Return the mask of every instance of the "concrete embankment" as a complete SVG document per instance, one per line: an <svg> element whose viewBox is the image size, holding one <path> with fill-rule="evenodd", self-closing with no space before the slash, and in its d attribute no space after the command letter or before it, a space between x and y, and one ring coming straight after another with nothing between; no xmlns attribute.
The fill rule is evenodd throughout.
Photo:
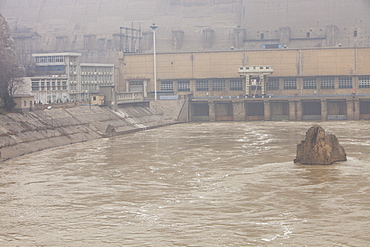
<svg viewBox="0 0 370 247"><path fill-rule="evenodd" d="M155 102L152 108L140 105L121 108L116 111L96 106L81 106L70 108L56 108L41 110L37 110L26 113L13 113L5 115L0 115L0 162L29 153L59 146L82 142L94 139L133 132L177 123L177 115L180 111L183 102Z"/></svg>

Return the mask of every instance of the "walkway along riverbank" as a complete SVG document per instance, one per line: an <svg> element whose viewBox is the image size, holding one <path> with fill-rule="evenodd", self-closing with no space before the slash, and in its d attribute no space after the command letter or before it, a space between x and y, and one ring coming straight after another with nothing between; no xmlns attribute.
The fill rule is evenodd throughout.
<svg viewBox="0 0 370 247"><path fill-rule="evenodd" d="M158 102L151 102L151 107L139 104L129 106L113 111L108 108L95 106L80 106L69 108L54 108L42 110L37 110L26 113L13 113L5 115L0 115L0 162L22 155L50 148L101 138L143 130L178 123L177 118L183 104L183 101L165 102L156 101Z"/></svg>

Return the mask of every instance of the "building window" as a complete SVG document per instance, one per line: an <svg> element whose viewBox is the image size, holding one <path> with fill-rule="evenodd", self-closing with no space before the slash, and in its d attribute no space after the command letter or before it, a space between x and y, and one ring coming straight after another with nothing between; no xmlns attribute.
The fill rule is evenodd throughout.
<svg viewBox="0 0 370 247"><path fill-rule="evenodd" d="M304 78L303 81L303 89L315 89L317 88L316 83L316 78Z"/></svg>
<svg viewBox="0 0 370 247"><path fill-rule="evenodd" d="M321 89L334 89L334 78L332 77L325 77L321 78Z"/></svg>
<svg viewBox="0 0 370 247"><path fill-rule="evenodd" d="M226 87L226 85L225 80L214 80L212 84L212 90L215 91L225 91Z"/></svg>
<svg viewBox="0 0 370 247"><path fill-rule="evenodd" d="M267 90L279 90L279 78L267 78L266 87Z"/></svg>
<svg viewBox="0 0 370 247"><path fill-rule="evenodd" d="M183 92L190 91L190 81L188 80L182 80L178 81L178 90L179 92Z"/></svg>
<svg viewBox="0 0 370 247"><path fill-rule="evenodd" d="M209 91L209 85L208 80L197 80L196 83L196 91Z"/></svg>
<svg viewBox="0 0 370 247"><path fill-rule="evenodd" d="M370 88L370 76L365 76L367 77L359 77L359 88Z"/></svg>
<svg viewBox="0 0 370 247"><path fill-rule="evenodd" d="M352 88L352 77L339 77L339 88L343 89L348 88Z"/></svg>
<svg viewBox="0 0 370 247"><path fill-rule="evenodd" d="M36 63L59 63L64 62L64 56L39 56L41 57L36 57Z"/></svg>
<svg viewBox="0 0 370 247"><path fill-rule="evenodd" d="M230 82L230 90L233 91L242 91L243 89L243 83L242 79L231 79Z"/></svg>
<svg viewBox="0 0 370 247"><path fill-rule="evenodd" d="M296 78L284 78L284 89L288 90L291 89L297 89L297 85Z"/></svg>
<svg viewBox="0 0 370 247"><path fill-rule="evenodd" d="M161 81L161 91L173 91L173 81Z"/></svg>
<svg viewBox="0 0 370 247"><path fill-rule="evenodd" d="M39 91L39 82L37 81L32 81L32 91Z"/></svg>
<svg viewBox="0 0 370 247"><path fill-rule="evenodd" d="M142 81L130 81L129 84L129 92L143 92L144 84L144 82Z"/></svg>

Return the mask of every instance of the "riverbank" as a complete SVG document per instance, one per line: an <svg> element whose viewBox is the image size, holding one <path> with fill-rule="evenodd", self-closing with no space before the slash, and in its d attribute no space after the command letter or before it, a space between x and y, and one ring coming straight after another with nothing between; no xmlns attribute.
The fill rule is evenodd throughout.
<svg viewBox="0 0 370 247"><path fill-rule="evenodd" d="M113 111L109 108L96 106L79 106L68 108L54 108L34 111L26 113L12 113L5 115L0 115L0 162L22 155L51 148L95 139L130 133L137 131L178 123L177 119L183 102L161 102L151 102L151 107L140 105L129 106Z"/></svg>

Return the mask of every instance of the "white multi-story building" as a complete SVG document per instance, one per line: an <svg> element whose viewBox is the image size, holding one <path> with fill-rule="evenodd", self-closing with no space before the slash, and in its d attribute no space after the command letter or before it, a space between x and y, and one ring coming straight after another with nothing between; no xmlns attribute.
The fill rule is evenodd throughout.
<svg viewBox="0 0 370 247"><path fill-rule="evenodd" d="M32 54L35 64L35 76L31 78L31 94L35 96L35 101L42 103L51 103L73 101L88 101L90 94L98 92L100 86L114 85L114 64L100 64L80 63L80 53L46 53L42 54Z"/></svg>
<svg viewBox="0 0 370 247"><path fill-rule="evenodd" d="M80 66L81 76L80 74L81 82L79 86L76 80L73 86L77 87L80 86L80 90L77 90L80 95L82 100L88 100L90 94L99 92L99 86L114 86L114 64L105 64L81 63ZM75 97L79 97L75 93ZM72 86L72 84L69 85ZM73 96L73 94L70 95Z"/></svg>

